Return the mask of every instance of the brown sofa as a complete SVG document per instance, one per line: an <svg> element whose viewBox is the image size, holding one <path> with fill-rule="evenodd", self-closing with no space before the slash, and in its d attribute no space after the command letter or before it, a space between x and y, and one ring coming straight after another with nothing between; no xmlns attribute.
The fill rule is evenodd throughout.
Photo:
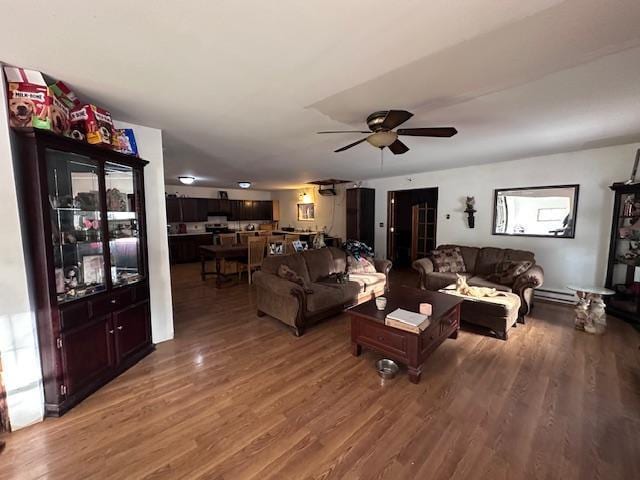
<svg viewBox="0 0 640 480"><path fill-rule="evenodd" d="M533 290L543 285L544 275L543 268L536 264L534 254L528 251L485 247L481 248L456 245L442 245L437 249L459 247L466 266L467 283L472 286L495 288L500 291L512 292L518 294L521 300L519 315L519 321L524 324L524 317L531 311L533 304ZM436 291L456 282L456 274L435 272L433 263L428 257L414 261L412 267L420 273L419 288ZM491 282L485 279L485 276L494 273L497 263L510 260L516 261L525 260L535 262L531 268L516 278L512 285L504 285Z"/></svg>
<svg viewBox="0 0 640 480"><path fill-rule="evenodd" d="M289 255L265 257L261 270L255 273L253 278L257 291L257 312L259 316L267 314L292 327L296 336L302 335L306 327L322 319L336 314L351 306L381 295L386 290L391 262L387 260L373 260L377 272L366 274L349 274L349 282L342 284L337 283L332 275L338 273L345 273L347 269L347 257L343 250L332 247L328 247ZM312 293L307 293L304 288L277 275L278 268L281 264L285 264L305 280Z"/></svg>

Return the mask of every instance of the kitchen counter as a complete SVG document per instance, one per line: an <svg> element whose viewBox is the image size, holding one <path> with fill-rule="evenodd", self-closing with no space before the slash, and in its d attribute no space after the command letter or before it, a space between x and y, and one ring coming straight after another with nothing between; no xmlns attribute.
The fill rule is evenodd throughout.
<svg viewBox="0 0 640 480"><path fill-rule="evenodd" d="M168 236L171 237L189 236L196 235L213 235L213 233L209 232L189 232L187 233L169 233Z"/></svg>

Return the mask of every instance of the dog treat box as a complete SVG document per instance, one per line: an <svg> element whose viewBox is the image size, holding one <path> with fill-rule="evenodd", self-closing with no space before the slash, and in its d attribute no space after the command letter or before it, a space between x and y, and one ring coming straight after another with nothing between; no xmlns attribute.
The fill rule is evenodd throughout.
<svg viewBox="0 0 640 480"><path fill-rule="evenodd" d="M9 124L13 127L30 127L51 130L59 134L67 134L69 129L69 109L52 93L43 76L40 72L14 67L5 66L4 70L7 81L7 87L9 107Z"/></svg>
<svg viewBox="0 0 640 480"><path fill-rule="evenodd" d="M114 125L110 113L103 109L91 104L86 104L72 109L70 114L71 124L71 137L80 140L86 141L91 144L96 144L108 146L112 145L112 140Z"/></svg>

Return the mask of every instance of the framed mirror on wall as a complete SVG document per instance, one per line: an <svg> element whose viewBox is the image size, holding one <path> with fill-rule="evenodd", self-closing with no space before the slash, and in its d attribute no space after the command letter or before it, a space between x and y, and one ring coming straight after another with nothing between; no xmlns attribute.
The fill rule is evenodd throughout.
<svg viewBox="0 0 640 480"><path fill-rule="evenodd" d="M494 209L492 234L499 235L559 238L575 238L575 230L579 190L579 185L570 185L546 186L503 189L495 189L494 194Z"/></svg>

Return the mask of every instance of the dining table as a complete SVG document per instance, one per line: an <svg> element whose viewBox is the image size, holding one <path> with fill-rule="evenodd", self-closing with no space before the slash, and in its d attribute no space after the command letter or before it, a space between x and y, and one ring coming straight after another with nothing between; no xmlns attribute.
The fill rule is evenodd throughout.
<svg viewBox="0 0 640 480"><path fill-rule="evenodd" d="M231 284L231 278L222 272L222 260L243 259L247 258L248 254L248 245L238 244L232 245L202 245L199 247L201 262L201 277L204 281L208 275L216 275L216 288L222 288L223 286ZM206 271L206 261L209 259L215 259L215 271Z"/></svg>

